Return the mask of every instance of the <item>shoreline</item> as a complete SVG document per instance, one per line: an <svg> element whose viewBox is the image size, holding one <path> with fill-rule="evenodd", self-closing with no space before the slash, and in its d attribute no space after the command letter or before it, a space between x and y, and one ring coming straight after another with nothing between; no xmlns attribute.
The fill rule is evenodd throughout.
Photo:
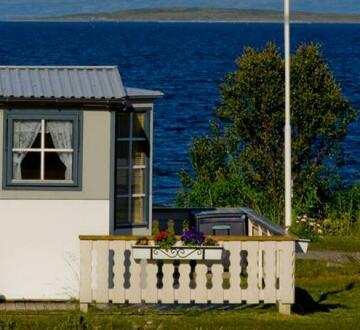
<svg viewBox="0 0 360 330"><path fill-rule="evenodd" d="M179 23L202 24L267 24L283 24L282 20L239 20L150 20L140 20L111 19L5 19L0 21L2 23L170 23L174 24ZM360 20L358 21L321 21L295 20L290 22L293 24L351 24L356 25L360 24Z"/></svg>

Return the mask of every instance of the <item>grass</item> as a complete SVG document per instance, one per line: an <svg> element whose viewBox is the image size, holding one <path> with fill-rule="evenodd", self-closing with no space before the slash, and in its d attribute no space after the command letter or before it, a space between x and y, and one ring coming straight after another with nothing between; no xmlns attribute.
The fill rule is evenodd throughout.
<svg viewBox="0 0 360 330"><path fill-rule="evenodd" d="M349 263L342 267L327 267L326 262L309 260L297 260L296 268L296 303L293 307L294 313L290 316L285 316L278 313L276 307L271 305L249 306L240 306L172 307L160 305L155 307L131 306L99 310L92 308L88 314L77 312L49 313L51 312L6 313L0 314L0 329L120 329L303 329L358 329L360 322L360 263Z"/></svg>
<svg viewBox="0 0 360 330"><path fill-rule="evenodd" d="M337 251L356 252L360 252L360 234L356 235L342 236L328 236L321 238L318 242L314 242L310 243L309 248L311 250L328 250Z"/></svg>

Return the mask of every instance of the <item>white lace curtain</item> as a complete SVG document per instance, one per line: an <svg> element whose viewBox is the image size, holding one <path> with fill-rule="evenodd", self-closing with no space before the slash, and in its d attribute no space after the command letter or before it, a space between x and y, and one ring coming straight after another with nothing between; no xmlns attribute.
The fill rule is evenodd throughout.
<svg viewBox="0 0 360 330"><path fill-rule="evenodd" d="M72 149L72 137L73 131L72 126L72 122L68 121L47 121L47 129L51 136L53 142L56 149ZM66 168L65 176L65 180L72 180L72 152L58 152L59 157L61 161L62 161Z"/></svg>
<svg viewBox="0 0 360 330"><path fill-rule="evenodd" d="M26 149L30 148L34 142L41 128L41 121L22 121L16 120L18 121L14 121L14 133L13 148ZM28 152L14 152L13 155L13 178L16 180L22 180L21 164L27 153Z"/></svg>
<svg viewBox="0 0 360 330"><path fill-rule="evenodd" d="M19 120L14 121L13 148L16 149L30 149L41 129L41 121ZM73 129L71 121L47 121L47 131L50 133L55 149L72 149L72 139ZM27 153L26 151L13 152L13 179L18 180L22 179L21 165ZM58 152L59 158L66 167L65 176L65 180L72 180L72 152Z"/></svg>

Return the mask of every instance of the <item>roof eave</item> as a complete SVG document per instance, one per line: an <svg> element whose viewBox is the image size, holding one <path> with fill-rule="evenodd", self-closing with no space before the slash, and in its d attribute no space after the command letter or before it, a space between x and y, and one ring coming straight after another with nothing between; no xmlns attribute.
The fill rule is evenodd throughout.
<svg viewBox="0 0 360 330"><path fill-rule="evenodd" d="M13 107L26 107L30 108L34 106L51 107L90 107L113 108L124 108L126 105L126 97L114 99L107 99L79 98L81 99L73 98L35 98L13 97L0 97L0 107L2 106L6 108Z"/></svg>
<svg viewBox="0 0 360 330"><path fill-rule="evenodd" d="M152 100L157 99L164 97L164 94L160 93L162 94L150 95L135 95L129 96L127 97L131 100L136 99L148 99Z"/></svg>

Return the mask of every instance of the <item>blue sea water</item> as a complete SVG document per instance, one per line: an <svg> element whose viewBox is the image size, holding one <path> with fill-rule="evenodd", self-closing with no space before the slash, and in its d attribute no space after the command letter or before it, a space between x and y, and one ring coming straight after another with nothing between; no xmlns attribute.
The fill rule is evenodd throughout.
<svg viewBox="0 0 360 330"><path fill-rule="evenodd" d="M0 27L0 65L118 65L126 86L162 90L166 96L157 102L155 113L154 186L154 204L171 204L179 186L178 173L181 168L190 169L188 150L193 136L203 135L209 132L209 121L214 115L214 110L218 101L218 87L227 72L234 70L235 66L234 62L245 46L262 47L269 41L276 41L281 48L283 41L282 24L160 23L39 23L1 22ZM314 41L322 44L324 56L337 79L343 87L343 93L352 103L355 108L360 109L360 25L344 24L294 24L292 28L292 51L302 42ZM344 142L345 151L349 159L343 173L349 182L359 181L360 165L360 118L350 126L350 131Z"/></svg>

